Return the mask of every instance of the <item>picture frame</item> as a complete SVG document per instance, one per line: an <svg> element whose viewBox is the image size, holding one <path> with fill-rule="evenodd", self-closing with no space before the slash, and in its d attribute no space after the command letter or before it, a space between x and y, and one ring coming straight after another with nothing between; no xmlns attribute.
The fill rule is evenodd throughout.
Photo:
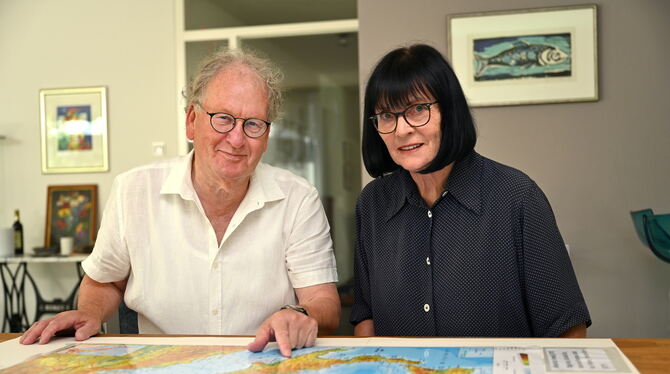
<svg viewBox="0 0 670 374"><path fill-rule="evenodd" d="M91 251L97 232L97 208L98 202L97 185L54 185L48 186L47 197L47 207L45 233L45 248L58 246L61 237L69 236L74 238L74 252L83 253Z"/></svg>
<svg viewBox="0 0 670 374"><path fill-rule="evenodd" d="M588 5L452 15L448 16L448 57L464 91L469 103L473 107L593 101L598 101L597 19L597 5Z"/></svg>
<svg viewBox="0 0 670 374"><path fill-rule="evenodd" d="M42 155L42 172L46 174L57 173L71 173L104 172L109 171L108 158L107 110L107 93L106 87L85 87L80 88L46 89L40 90L41 151Z"/></svg>

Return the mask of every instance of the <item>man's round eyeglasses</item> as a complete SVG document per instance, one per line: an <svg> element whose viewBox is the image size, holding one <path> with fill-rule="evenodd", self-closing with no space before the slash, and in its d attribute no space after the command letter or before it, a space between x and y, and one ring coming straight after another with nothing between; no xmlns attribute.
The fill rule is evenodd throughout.
<svg viewBox="0 0 670 374"><path fill-rule="evenodd" d="M396 131L398 118L401 114L406 122L413 127L420 127L425 125L430 121L431 115L431 106L437 103L437 102L414 104L399 112L384 111L369 117L378 133L386 134Z"/></svg>
<svg viewBox="0 0 670 374"><path fill-rule="evenodd" d="M271 123L257 118L240 118L224 112L216 112L214 113L206 112L210 117L210 125L216 132L223 133L227 133L233 130L236 125L238 120L243 120L242 128L245 135L251 138L258 138L264 135Z"/></svg>

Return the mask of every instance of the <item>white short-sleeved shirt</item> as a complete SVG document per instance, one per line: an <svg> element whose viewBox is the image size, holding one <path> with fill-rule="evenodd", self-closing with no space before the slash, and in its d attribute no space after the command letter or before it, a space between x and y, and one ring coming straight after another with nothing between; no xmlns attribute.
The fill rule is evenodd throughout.
<svg viewBox="0 0 670 374"><path fill-rule="evenodd" d="M337 281L336 267L327 219L315 188L305 180L287 171L260 162L251 178L248 191L234 215L219 245L213 228L207 218L192 184L191 171L193 153L183 157L158 162L131 170L116 177L103 216L93 253L81 264L87 275L97 282L110 282L128 279L124 300L129 307L138 312L139 333L198 334L252 334L265 319L284 305L297 302L294 289Z"/></svg>

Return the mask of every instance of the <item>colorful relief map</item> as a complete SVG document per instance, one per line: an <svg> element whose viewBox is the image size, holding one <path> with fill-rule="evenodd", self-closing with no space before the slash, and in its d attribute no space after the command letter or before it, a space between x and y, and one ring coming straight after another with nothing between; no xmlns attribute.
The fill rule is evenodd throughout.
<svg viewBox="0 0 670 374"><path fill-rule="evenodd" d="M494 374L494 351L499 348L487 347L435 347L425 348L403 347L315 347L292 351L294 356L288 359L281 356L276 348L253 354L241 346L167 345L75 344L51 353L37 357L1 371L13 373L116 373L122 374L151 373L353 373L436 373L461 374Z"/></svg>

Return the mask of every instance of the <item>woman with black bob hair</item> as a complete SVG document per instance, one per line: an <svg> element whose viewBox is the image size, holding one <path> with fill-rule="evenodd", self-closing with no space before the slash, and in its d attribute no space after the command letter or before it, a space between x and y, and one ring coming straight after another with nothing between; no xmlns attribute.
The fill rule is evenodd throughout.
<svg viewBox="0 0 670 374"><path fill-rule="evenodd" d="M365 94L364 113L363 142L362 146L363 158L366 169L371 176L376 178L399 168L390 155L382 139L374 126L369 125L378 108L401 108L414 97L432 97L439 105L442 114L440 147L436 156L428 166L420 172L425 174L440 170L455 161L459 161L474 149L476 138L475 126L463 92L455 74L447 62L438 51L426 45L414 45L407 48L399 48L386 55L379 63L369 79Z"/></svg>
<svg viewBox="0 0 670 374"><path fill-rule="evenodd" d="M522 172L475 153L476 131L465 97L455 74L443 56L431 46L418 44L393 50L381 59L368 80L365 94L362 157L368 173L376 178L363 189L356 205L357 242L355 257L355 297L350 319L358 336L409 336L584 337L591 320L548 200L535 182Z"/></svg>

